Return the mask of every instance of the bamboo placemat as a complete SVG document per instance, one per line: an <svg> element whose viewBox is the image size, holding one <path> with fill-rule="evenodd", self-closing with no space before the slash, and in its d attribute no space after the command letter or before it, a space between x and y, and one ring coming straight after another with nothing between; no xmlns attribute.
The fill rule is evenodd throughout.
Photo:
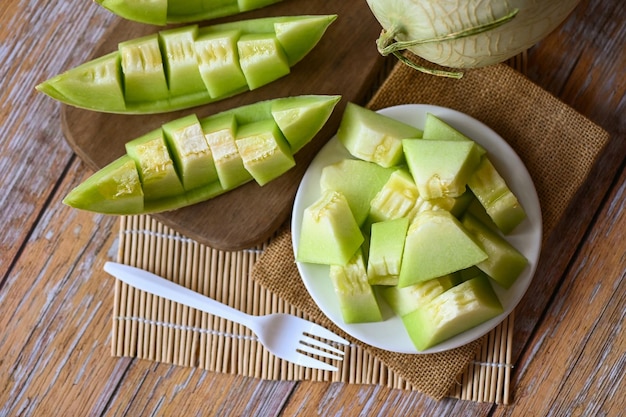
<svg viewBox="0 0 626 417"><path fill-rule="evenodd" d="M345 359L340 365L340 371L334 373L308 369L277 359L267 352L248 329L225 320L149 295L117 280L115 290L113 321L112 354L160 362L258 378L280 380L307 380L381 385L399 389L412 389L410 384L361 347L353 344L345 349ZM200 244L180 234L147 215L121 217L119 236L118 262L145 269L251 314L266 314L272 312L283 312L309 317L248 277L251 269L270 243L246 250L231 252L217 250ZM451 390L449 396L467 400L501 403L508 403L511 362L511 346L514 318L512 314L486 337L467 370Z"/></svg>

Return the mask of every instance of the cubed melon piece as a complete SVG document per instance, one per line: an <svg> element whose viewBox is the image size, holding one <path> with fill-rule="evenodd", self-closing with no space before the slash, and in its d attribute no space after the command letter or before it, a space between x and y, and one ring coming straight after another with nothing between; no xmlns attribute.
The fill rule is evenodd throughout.
<svg viewBox="0 0 626 417"><path fill-rule="evenodd" d="M163 100L169 98L169 91L165 73L164 65L160 49L158 34L154 34L143 37L126 41L119 43L118 48L121 59L121 67L123 75L123 82L125 98L126 102L143 102Z"/></svg>
<svg viewBox="0 0 626 417"><path fill-rule="evenodd" d="M381 296L387 303L395 314L401 317L413 311L459 283L460 279L455 273L425 281L406 287L390 286L380 287L379 292Z"/></svg>
<svg viewBox="0 0 626 417"><path fill-rule="evenodd" d="M331 280L333 284L334 291L337 296L344 323L354 323L377 322L382 321L382 314L377 299L371 286L368 282L368 278L364 262L362 251L359 249L346 265L330 265L329 272Z"/></svg>
<svg viewBox="0 0 626 417"><path fill-rule="evenodd" d="M364 237L355 219L344 195L336 191L326 191L313 203L303 211L303 215L299 242L296 259L299 262L333 265L345 265L353 257L364 241Z"/></svg>
<svg viewBox="0 0 626 417"><path fill-rule="evenodd" d="M406 160L420 195L425 199L431 199L445 197L459 197L466 191L466 186L469 179L473 174L480 161L480 154L473 141L466 141L420 140L405 139L402 142Z"/></svg>
<svg viewBox="0 0 626 417"><path fill-rule="evenodd" d="M405 287L423 281L446 275L477 264L487 259L487 254L475 239L452 214L444 210L428 210L418 213L415 217L407 232L398 286Z"/></svg>
<svg viewBox="0 0 626 417"><path fill-rule="evenodd" d="M295 166L295 162L289 146L277 125L272 119L271 119L239 126L235 142L245 168L249 172L259 185L263 185L276 178Z"/></svg>
<svg viewBox="0 0 626 417"><path fill-rule="evenodd" d="M217 173L211 150L207 142L201 125L196 115L193 114L167 123L161 126L170 149L181 179L183 186L187 191L213 182L218 180Z"/></svg>
<svg viewBox="0 0 626 417"><path fill-rule="evenodd" d="M396 168L384 168L374 163L355 159L344 159L340 161L326 166L322 170L320 178L320 188L322 191L333 190L341 192L346 198L356 220L359 225L362 225L368 216L370 209L370 202L387 181Z"/></svg>
<svg viewBox="0 0 626 417"><path fill-rule="evenodd" d="M463 225L480 243L485 252L488 254L488 258L475 265L488 275L500 285L506 289L510 288L525 269L528 264L528 261L523 254L500 235L494 232L469 213L465 213L461 221Z"/></svg>
<svg viewBox="0 0 626 417"><path fill-rule="evenodd" d="M247 82L249 88L252 90L269 83L290 73L290 67L286 56L279 42L274 34L243 34L237 42L240 65Z"/></svg>
<svg viewBox="0 0 626 417"><path fill-rule="evenodd" d="M367 273L370 285L397 285L400 272L405 239L409 224L409 218L398 218L398 219L375 223L371 224L371 231L369 245L369 254L367 268Z"/></svg>
<svg viewBox="0 0 626 417"><path fill-rule="evenodd" d="M402 144L402 139L409 138L421 138L422 130L353 103L349 102L346 106L337 134L337 138L354 157L376 163L384 167L389 167L401 164L404 159Z"/></svg>
<svg viewBox="0 0 626 417"><path fill-rule="evenodd" d="M237 121L234 114L225 114L223 115L215 116L201 120L202 128L205 134L205 138L211 150L219 180L223 188L229 190L249 181L252 179L252 175L248 172L244 166L242 158L237 148L235 138L237 131Z"/></svg>
<svg viewBox="0 0 626 417"><path fill-rule="evenodd" d="M159 36L160 44L164 54L167 58L164 63L170 93L174 96L206 92L206 88L202 79L199 69L195 48L195 41L198 31L198 25L190 25L182 27L160 31Z"/></svg>
<svg viewBox="0 0 626 417"><path fill-rule="evenodd" d="M401 318L413 343L418 350L425 350L434 346L491 319L497 316L503 312L503 308L487 277L483 275L458 284Z"/></svg>
<svg viewBox="0 0 626 417"><path fill-rule="evenodd" d="M155 200L166 197L184 194L184 188L178 176L174 162L170 154L163 135L162 129L158 129L144 135L125 144L126 148L127 154L135 160L146 200Z"/></svg>
<svg viewBox="0 0 626 417"><path fill-rule="evenodd" d="M404 169L397 169L391 174L386 182L370 202L370 217L373 222L377 222L410 216L415 205L419 197L419 193L410 173Z"/></svg>
<svg viewBox="0 0 626 417"><path fill-rule="evenodd" d="M203 33L198 36L194 44L200 75L211 97L215 98L228 96L239 92L248 90L248 85L243 72L239 64L239 57L237 47L237 42L241 34L239 30L225 31Z"/></svg>

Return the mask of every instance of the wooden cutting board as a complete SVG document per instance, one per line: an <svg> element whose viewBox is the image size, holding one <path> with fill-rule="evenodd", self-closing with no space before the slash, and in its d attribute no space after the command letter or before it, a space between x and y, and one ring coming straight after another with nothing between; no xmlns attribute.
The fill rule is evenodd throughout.
<svg viewBox="0 0 626 417"><path fill-rule="evenodd" d="M305 94L341 94L342 98L323 130L304 148L296 154L296 167L277 179L262 187L253 182L211 200L178 210L154 214L155 218L171 228L206 245L223 250L239 250L254 246L265 241L289 218L297 188L308 165L317 152L335 134L347 101L361 103L382 67L383 59L378 53L374 43L381 29L364 1L286 0L281 3L259 10L218 20L211 23L269 16L315 14L338 14L337 18L313 51L292 68L291 74L264 87L215 103L182 111L153 115L115 115L84 110L64 105L62 109L62 127L67 140L75 152L90 168L97 170L125 153L124 143L158 127L165 122L193 113L203 117L234 107L272 98ZM109 30L102 43L93 53L94 58L116 50L119 42L152 33L162 28L130 22L120 18Z"/></svg>

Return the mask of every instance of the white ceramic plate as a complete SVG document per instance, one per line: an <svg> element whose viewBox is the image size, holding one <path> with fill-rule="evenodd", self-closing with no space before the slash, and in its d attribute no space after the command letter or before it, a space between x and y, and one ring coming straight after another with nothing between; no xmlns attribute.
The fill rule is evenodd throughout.
<svg viewBox="0 0 626 417"><path fill-rule="evenodd" d="M494 288L504 308L504 312L497 317L424 351L418 351L412 343L400 319L381 301L384 321L372 323L348 324L343 322L339 306L330 279L328 266L303 263L296 264L308 291L323 313L340 328L353 337L369 345L386 350L403 353L432 353L456 348L479 338L497 326L517 305L531 283L539 259L542 237L542 224L540 206L533 182L524 164L508 143L487 126L472 117L451 109L431 105L413 104L385 108L380 113L423 129L426 113L433 113L486 148L491 161L505 179L527 213L527 218L506 238L528 258L529 264L510 289L506 290L494 284ZM303 211L320 196L319 182L322 169L327 165L352 157L335 136L316 156L305 174L296 195L292 218L293 249L297 254Z"/></svg>

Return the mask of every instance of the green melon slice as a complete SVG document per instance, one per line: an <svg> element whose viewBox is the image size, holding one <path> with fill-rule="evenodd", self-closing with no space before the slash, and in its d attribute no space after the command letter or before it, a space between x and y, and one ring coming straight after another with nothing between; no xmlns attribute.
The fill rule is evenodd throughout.
<svg viewBox="0 0 626 417"><path fill-rule="evenodd" d="M402 139L409 138L418 138L422 136L422 131L414 127L353 103L347 103L337 134L337 138L353 156L363 160L376 163L384 167L391 167L402 163L404 159L402 144Z"/></svg>
<svg viewBox="0 0 626 417"><path fill-rule="evenodd" d="M337 296L344 323L356 323L377 322L382 321L382 314L376 297L372 288L368 282L368 277L365 266L362 251L358 250L356 254L352 257L346 265L330 265L329 272L330 277L333 284L334 291Z"/></svg>
<svg viewBox="0 0 626 417"><path fill-rule="evenodd" d="M452 214L444 210L427 210L417 214L409 228L405 244L398 286L404 287L452 273L480 263L486 259L487 255L480 245Z"/></svg>
<svg viewBox="0 0 626 417"><path fill-rule="evenodd" d="M387 181L396 168L384 168L374 163L355 159L344 159L336 163L323 167L320 179L320 189L323 191L332 190L341 192L346 198L356 220L359 225L363 225L369 214L370 208L370 202Z"/></svg>
<svg viewBox="0 0 626 417"><path fill-rule="evenodd" d="M336 191L326 191L312 204L303 210L303 215L299 243L296 258L298 262L333 265L346 265L359 249L364 240L363 236L344 195Z"/></svg>
<svg viewBox="0 0 626 417"><path fill-rule="evenodd" d="M499 315L503 312L503 308L487 277L483 275L464 282L451 288L410 313L401 318L413 343L418 350L424 350L432 347Z"/></svg>

